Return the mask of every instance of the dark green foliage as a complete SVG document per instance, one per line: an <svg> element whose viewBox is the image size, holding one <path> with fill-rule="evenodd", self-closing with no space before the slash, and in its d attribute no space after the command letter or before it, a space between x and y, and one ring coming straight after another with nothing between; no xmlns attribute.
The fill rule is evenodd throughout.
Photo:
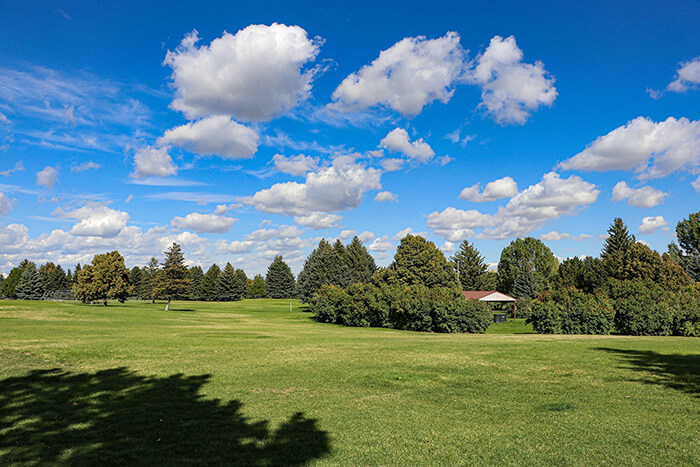
<svg viewBox="0 0 700 467"><path fill-rule="evenodd" d="M673 330L673 312L670 301L668 299L669 293L661 286L651 281L637 280L623 281L612 279L608 285L608 295L614 303L615 313L615 322L617 331L626 335L670 335Z"/></svg>
<svg viewBox="0 0 700 467"><path fill-rule="evenodd" d="M668 302L670 308L673 312L673 335L700 337L700 284L696 284L682 289L676 293L668 294L666 301Z"/></svg>
<svg viewBox="0 0 700 467"><path fill-rule="evenodd" d="M145 299L150 299L154 304L156 297L156 286L158 279L158 274L160 270L160 264L156 258L152 257L149 261L147 265L143 268L141 282L139 289L140 293L140 298Z"/></svg>
<svg viewBox="0 0 700 467"><path fill-rule="evenodd" d="M676 233L680 247L674 243L669 244L669 252L677 263L681 265L693 281L700 281L700 212L696 212L691 214L678 223L676 227Z"/></svg>
<svg viewBox="0 0 700 467"><path fill-rule="evenodd" d="M194 266L189 269L190 286L190 290L189 295L192 300L202 300L202 283L204 275L202 268L199 266Z"/></svg>
<svg viewBox="0 0 700 467"><path fill-rule="evenodd" d="M487 266L484 262L484 258L472 243L466 240L460 244L459 249L451 259L451 264L457 273L463 290L495 290L495 284L493 288L487 288L492 285L491 276L487 271Z"/></svg>
<svg viewBox="0 0 700 467"><path fill-rule="evenodd" d="M487 329L492 319L490 308L484 302L467 300L453 288L436 287L430 288L420 285L407 286L403 285L385 285L378 287L372 284L354 284L346 289L333 285L325 285L320 288L316 301L311 307L318 320L349 326L368 327L385 327L405 330L441 332L464 332L481 333Z"/></svg>
<svg viewBox="0 0 700 467"><path fill-rule="evenodd" d="M437 248L433 242L428 241L422 237L409 234L404 237L397 248L393 263L388 267L396 272L396 277L399 282L406 285L422 285L429 288L438 287L458 288L456 273L447 261L443 253Z"/></svg>
<svg viewBox="0 0 700 467"><path fill-rule="evenodd" d="M369 282L374 273L378 270L374 259L356 235L346 248L346 257L349 274L350 283L365 283Z"/></svg>
<svg viewBox="0 0 700 467"><path fill-rule="evenodd" d="M516 277L514 284L514 297L519 298L529 298L531 299L536 297L541 289L537 281L536 274L532 271L526 271Z"/></svg>
<svg viewBox="0 0 700 467"><path fill-rule="evenodd" d="M258 274L251 280L247 280L246 298L250 299L265 298L265 280L263 276Z"/></svg>
<svg viewBox="0 0 700 467"><path fill-rule="evenodd" d="M77 284L78 280L78 276L82 269L80 263L77 263L73 275L73 281L72 285L73 285Z"/></svg>
<svg viewBox="0 0 700 467"><path fill-rule="evenodd" d="M609 334L613 331L615 312L611 302L604 294L586 294L572 287L544 293L542 297L532 302L526 322L532 324L535 331L539 333L550 334Z"/></svg>
<svg viewBox="0 0 700 467"><path fill-rule="evenodd" d="M16 295L18 299L25 300L39 300L43 298L45 289L43 283L42 278L37 271L34 263L30 263L24 267L21 277L16 287Z"/></svg>
<svg viewBox="0 0 700 467"><path fill-rule="evenodd" d="M517 278L524 274L532 274L534 281L537 285L537 294L547 289L554 278L558 267L558 261L550 249L539 240L531 237L516 239L502 250L498 270L499 285L498 290L509 295L515 294L515 283Z"/></svg>
<svg viewBox="0 0 700 467"><path fill-rule="evenodd" d="M607 279L602 263L600 259L588 256L581 260L576 257L565 259L559 266L557 275L555 281L556 287L561 288L574 287L587 293L592 293L604 285Z"/></svg>
<svg viewBox="0 0 700 467"><path fill-rule="evenodd" d="M63 269L60 265L55 265L53 262L49 262L39 267L38 273L41 278L44 289L45 298L60 298L65 297L70 286L67 280L66 275Z"/></svg>
<svg viewBox="0 0 700 467"><path fill-rule="evenodd" d="M134 266L130 271L129 276L130 294L135 297L140 298L141 296L140 289L143 276L143 272L140 267Z"/></svg>
<svg viewBox="0 0 700 467"><path fill-rule="evenodd" d="M663 257L642 243L635 243L623 252L608 256L601 264L605 274L609 278L625 281L630 280L647 280L658 284L667 290L677 290L689 284L691 280L680 265L675 262L669 254Z"/></svg>
<svg viewBox="0 0 700 467"><path fill-rule="evenodd" d="M217 284L217 292L216 297L217 301L237 301L242 299L245 292L246 278L242 270L234 270L233 266L228 262L219 276Z"/></svg>
<svg viewBox="0 0 700 467"><path fill-rule="evenodd" d="M180 247L177 243L173 243L165 253L165 260L162 264L162 269L157 277L154 294L158 297L164 297L168 302L164 311L168 311L171 300L181 298L185 298L188 296L190 287L189 271L184 261L184 255Z"/></svg>
<svg viewBox="0 0 700 467"><path fill-rule="evenodd" d="M266 296L269 298L294 298L295 294L295 282L294 277L288 265L283 261L282 256L276 256L272 263L268 266L267 273L265 280L266 290Z"/></svg>
<svg viewBox="0 0 700 467"><path fill-rule="evenodd" d="M615 218L608 230L608 239L607 237L600 255L601 259L605 259L609 257L625 253L636 241L634 235L631 235L621 218Z"/></svg>
<svg viewBox="0 0 700 467"><path fill-rule="evenodd" d="M217 264L213 264L207 271L202 280L201 287L201 299L207 301L215 301L217 294L217 285L221 271Z"/></svg>

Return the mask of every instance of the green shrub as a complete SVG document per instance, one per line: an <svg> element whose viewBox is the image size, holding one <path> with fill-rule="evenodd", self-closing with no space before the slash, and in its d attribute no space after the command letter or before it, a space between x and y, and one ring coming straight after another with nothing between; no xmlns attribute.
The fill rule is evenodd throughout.
<svg viewBox="0 0 700 467"><path fill-rule="evenodd" d="M659 285L647 280L636 280L622 281L613 279L608 284L608 295L613 302L615 311L615 327L618 332L627 335L655 335L662 336L671 335L673 331L673 307L672 293L666 291Z"/></svg>
<svg viewBox="0 0 700 467"><path fill-rule="evenodd" d="M321 287L310 307L320 321L359 327L381 327L415 331L438 332L464 332L481 333L487 329L492 319L490 308L484 302L468 301L454 289L439 287L429 288L422 285L405 286L397 284L378 287L372 284L353 284L345 290L336 286L328 285Z"/></svg>
<svg viewBox="0 0 700 467"><path fill-rule="evenodd" d="M526 321L533 324L533 328L536 332L551 334L609 334L614 328L614 309L607 297L601 294L586 294L575 288L559 289L544 294L537 300L532 303L530 314Z"/></svg>
<svg viewBox="0 0 700 467"><path fill-rule="evenodd" d="M695 285L683 288L678 293L672 294L667 298L668 306L672 311L672 327L674 335L700 337L700 284L696 283Z"/></svg>

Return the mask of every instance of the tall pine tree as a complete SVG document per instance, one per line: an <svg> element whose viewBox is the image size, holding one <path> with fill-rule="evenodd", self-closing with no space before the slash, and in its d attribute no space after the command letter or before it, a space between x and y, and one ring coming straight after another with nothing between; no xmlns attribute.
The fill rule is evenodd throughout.
<svg viewBox="0 0 700 467"><path fill-rule="evenodd" d="M155 303L156 295L156 286L158 279L158 275L160 268L159 262L156 258L152 257L143 269L140 287L141 297L144 299L150 299L152 303Z"/></svg>
<svg viewBox="0 0 700 467"><path fill-rule="evenodd" d="M16 287L16 293L18 299L25 300L42 300L44 293L44 287L42 278L37 271L34 264L30 262L24 269L21 277Z"/></svg>
<svg viewBox="0 0 700 467"><path fill-rule="evenodd" d="M181 298L187 297L190 286L189 271L184 261L184 257L180 245L173 243L165 253L165 260L162 264L162 274L158 274L159 278L156 282L155 295L164 297L167 301L165 311L169 310L171 300Z"/></svg>
<svg viewBox="0 0 700 467"><path fill-rule="evenodd" d="M199 266L192 266L189 271L189 275L191 283L190 290L190 298L193 300L202 300L201 295L202 295L201 290L202 282L204 275L202 268Z"/></svg>
<svg viewBox="0 0 700 467"><path fill-rule="evenodd" d="M615 218L608 230L608 237L605 241L603 248L600 255L601 259L605 259L613 255L624 254L629 250L636 241L634 235L630 234L626 226L621 218Z"/></svg>
<svg viewBox="0 0 700 467"><path fill-rule="evenodd" d="M283 260L282 256L276 256L273 262L269 265L265 281L266 285L266 296L270 298L294 298L295 294L295 280L290 268Z"/></svg>
<svg viewBox="0 0 700 467"><path fill-rule="evenodd" d="M350 283L368 283L375 272L378 270L374 259L356 235L346 248L346 257L349 274Z"/></svg>
<svg viewBox="0 0 700 467"><path fill-rule="evenodd" d="M214 263L207 271L202 280L201 289L201 299L207 301L215 301L217 298L217 284L221 273L221 269Z"/></svg>
<svg viewBox="0 0 700 467"><path fill-rule="evenodd" d="M459 281L463 290L490 290L485 287L487 284L486 275L487 277L487 266L484 261L485 258L480 253L473 244L466 240L460 244L459 249L451 259L451 263L458 274Z"/></svg>

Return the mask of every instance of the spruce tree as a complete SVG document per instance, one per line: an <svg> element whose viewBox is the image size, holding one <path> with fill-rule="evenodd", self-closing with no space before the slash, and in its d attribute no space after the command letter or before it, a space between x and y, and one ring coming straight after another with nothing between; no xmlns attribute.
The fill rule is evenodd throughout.
<svg viewBox="0 0 700 467"><path fill-rule="evenodd" d="M404 237L397 248L393 263L388 267L395 272L398 281L407 285L423 284L427 287L457 287L457 281L456 274L447 261L443 253L431 242L422 237L409 234Z"/></svg>
<svg viewBox="0 0 700 467"><path fill-rule="evenodd" d="M325 284L332 284L333 282L329 258L333 255L333 250L330 244L323 238L314 250L309 255L305 261L303 268L298 277L297 292L300 300L305 303L310 303L313 297L321 286Z"/></svg>
<svg viewBox="0 0 700 467"><path fill-rule="evenodd" d="M462 290L490 290L485 287L486 283L485 277L487 272L487 266L484 261L485 258L480 253L473 244L466 240L460 244L458 252L451 258L451 262L458 275Z"/></svg>
<svg viewBox="0 0 700 467"><path fill-rule="evenodd" d="M201 289L201 299L207 301L215 301L217 296L217 284L221 271L219 267L214 263L208 270L204 276L202 280Z"/></svg>
<svg viewBox="0 0 700 467"><path fill-rule="evenodd" d="M45 291L42 278L37 271L34 264L30 262L24 269L21 277L16 287L16 293L18 299L25 300L42 300Z"/></svg>
<svg viewBox="0 0 700 467"><path fill-rule="evenodd" d="M349 273L350 284L359 283L368 283L373 274L378 270L374 259L356 235L346 248L346 255Z"/></svg>
<svg viewBox="0 0 700 467"><path fill-rule="evenodd" d="M613 222L607 231L609 236L605 241L600 257L604 259L614 255L623 254L629 250L636 241L634 235L630 234L626 226L621 218L615 218Z"/></svg>
<svg viewBox="0 0 700 467"><path fill-rule="evenodd" d="M241 298L237 294L237 279L235 270L231 264L227 262L218 279L216 289L216 301L231 301L238 300Z"/></svg>
<svg viewBox="0 0 700 467"><path fill-rule="evenodd" d="M266 285L266 296L270 298L293 298L295 294L295 282L294 277L288 265L283 261L282 256L276 256L273 262L269 265L265 281Z"/></svg>
<svg viewBox="0 0 700 467"><path fill-rule="evenodd" d="M173 243L165 253L165 260L162 264L162 272L156 282L155 295L163 297L168 300L164 311L168 311L172 299L184 298L188 295L190 286L189 271L184 261L184 257L180 245Z"/></svg>
<svg viewBox="0 0 700 467"><path fill-rule="evenodd" d="M235 290L236 296L235 300L240 300L245 298L246 291L247 287L248 279L243 269L236 269L235 274Z"/></svg>
<svg viewBox="0 0 700 467"><path fill-rule="evenodd" d="M141 298L140 290L143 273L140 267L135 266L130 270L129 276L130 294L138 298Z"/></svg>
<svg viewBox="0 0 700 467"><path fill-rule="evenodd" d="M258 273L252 280L248 281L246 294L246 298L250 299L265 298L265 280L263 276Z"/></svg>
<svg viewBox="0 0 700 467"><path fill-rule="evenodd" d="M346 249L342 242L338 239L333 245L332 254L329 259L330 263L330 278L332 279L332 283L346 289L352 282L349 265L349 260Z"/></svg>
<svg viewBox="0 0 700 467"><path fill-rule="evenodd" d="M144 268L141 280L140 289L141 297L144 299L150 299L152 303L155 303L156 295L156 286L158 279L158 274L160 269L160 265L158 261L155 257L152 257Z"/></svg>
<svg viewBox="0 0 700 467"><path fill-rule="evenodd" d="M189 271L189 275L191 283L190 290L190 298L193 300L202 300L201 295L201 290L202 282L204 275L202 268L199 266L192 266Z"/></svg>
<svg viewBox="0 0 700 467"><path fill-rule="evenodd" d="M17 298L16 293L16 289L17 285L21 279L24 269L29 263L26 259L17 267L13 268L7 277L3 282L0 288L0 297L12 299Z"/></svg>

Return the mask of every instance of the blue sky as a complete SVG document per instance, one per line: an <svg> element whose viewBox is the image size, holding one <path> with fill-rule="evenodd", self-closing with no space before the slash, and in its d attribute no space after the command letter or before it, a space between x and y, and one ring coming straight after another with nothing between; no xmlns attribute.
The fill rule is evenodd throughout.
<svg viewBox="0 0 700 467"><path fill-rule="evenodd" d="M514 238L530 235L544 240L559 258L597 254L611 219L620 215L639 239L662 251L672 239L676 222L698 209L700 188L700 5L696 2L508 2L470 6L461 2L348 2L344 4L277 2L236 3L128 2L100 5L90 2L5 2L0 7L0 256L0 271L6 272L25 256L38 262L55 261L70 267L101 252L119 249L129 266L142 265L177 240L192 264L231 263L251 274L263 272L276 254L282 254L296 272L319 239L361 237L381 265L387 265L405 232L425 234L449 256L464 238L474 242L490 263L497 263L501 249Z"/></svg>

